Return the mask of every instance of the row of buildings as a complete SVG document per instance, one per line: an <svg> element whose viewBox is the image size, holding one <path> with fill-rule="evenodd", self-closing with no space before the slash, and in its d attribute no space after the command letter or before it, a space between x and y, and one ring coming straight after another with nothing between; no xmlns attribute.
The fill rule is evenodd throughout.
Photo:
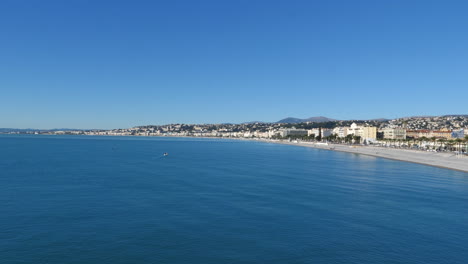
<svg viewBox="0 0 468 264"><path fill-rule="evenodd" d="M319 137L320 139L331 140L339 138L344 139L349 142L351 139L355 142L368 143L383 139L399 140L424 138L433 139L446 139L448 140L465 137L464 129L468 129L468 126L462 127L458 125L467 125L462 117L454 117L454 120L438 119L437 123L439 128L433 129L421 128L410 122L384 121L339 121L320 123L309 122L296 124L280 123L261 123L229 124L185 124L151 125L120 129L102 130L69 130L59 131L55 130L37 131L26 131L8 132L14 133L57 134L96 135L131 136L173 136L237 138L302 138L306 137L310 139ZM442 128L440 123L444 123L448 126ZM429 125L434 126L434 121L430 121ZM461 123L453 123L453 120Z"/></svg>
<svg viewBox="0 0 468 264"><path fill-rule="evenodd" d="M418 130L411 130L399 127L393 128L385 128L379 129L373 126L358 126L355 122L348 127L336 127L332 129L312 129L308 130L302 129L283 129L278 132L281 137L296 136L314 136L316 137L320 135L323 138L335 135L339 138L345 138L349 135L358 136L361 142L374 142L380 139L387 139L400 140L411 139L426 138L447 139L447 140L465 137L464 129L454 130L445 129L435 130L420 129Z"/></svg>
<svg viewBox="0 0 468 264"><path fill-rule="evenodd" d="M355 122L348 127L337 127L332 129L322 128L316 128L308 130L302 129L284 129L280 131L279 135L283 137L294 136L311 136L325 138L330 136L335 135L340 138L344 138L350 135L359 137L361 142L373 142L377 140L377 127L371 126L358 126Z"/></svg>
<svg viewBox="0 0 468 264"><path fill-rule="evenodd" d="M451 140L451 139L464 138L465 134L464 129L454 130L445 129L435 130L422 129L416 130L412 130L401 128L385 128L378 131L382 133L382 138L386 139L390 139L403 140L408 138L412 139L425 138L431 138Z"/></svg>

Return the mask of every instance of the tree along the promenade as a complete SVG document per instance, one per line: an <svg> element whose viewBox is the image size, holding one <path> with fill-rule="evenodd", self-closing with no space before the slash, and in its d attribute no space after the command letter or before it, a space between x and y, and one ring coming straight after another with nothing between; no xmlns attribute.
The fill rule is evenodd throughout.
<svg viewBox="0 0 468 264"><path fill-rule="evenodd" d="M443 149L444 146L445 148L444 144L445 146L444 142L445 144L446 140L445 138L442 138L438 139L440 145L439 148L442 149Z"/></svg>
<svg viewBox="0 0 468 264"><path fill-rule="evenodd" d="M387 145L388 139L384 138L382 138L381 141L383 141L385 145L386 147Z"/></svg>
<svg viewBox="0 0 468 264"><path fill-rule="evenodd" d="M338 138L338 135L337 134L333 134L331 135L332 141L336 142Z"/></svg>
<svg viewBox="0 0 468 264"><path fill-rule="evenodd" d="M357 135L353 136L354 143L356 144L360 143L361 137L362 136L355 136Z"/></svg>
<svg viewBox="0 0 468 264"><path fill-rule="evenodd" d="M449 147L449 151L453 151L453 146L455 143L456 142L452 139L448 140L447 144Z"/></svg>
<svg viewBox="0 0 468 264"><path fill-rule="evenodd" d="M406 138L405 139L406 143L408 148L411 148L412 147L411 143L412 139Z"/></svg>
<svg viewBox="0 0 468 264"><path fill-rule="evenodd" d="M461 151L461 143L464 141L462 139L458 138L455 140L457 144L457 151Z"/></svg>
<svg viewBox="0 0 468 264"><path fill-rule="evenodd" d="M429 139L424 136L419 138L420 144L420 148L422 148L422 143L427 141Z"/></svg>
<svg viewBox="0 0 468 264"><path fill-rule="evenodd" d="M353 139L353 135L351 134L350 134L345 137L345 141L346 143L350 143L352 140Z"/></svg>
<svg viewBox="0 0 468 264"><path fill-rule="evenodd" d="M436 140L437 138L433 136L432 138L431 136L431 140L433 141L433 149L436 149Z"/></svg>
<svg viewBox="0 0 468 264"><path fill-rule="evenodd" d="M464 138L465 145L465 149L464 147L466 153L468 153L468 136L467 134Z"/></svg>
<svg viewBox="0 0 468 264"><path fill-rule="evenodd" d="M329 136L322 138L325 139L326 141L335 142L336 142L337 136L336 134L333 134Z"/></svg>

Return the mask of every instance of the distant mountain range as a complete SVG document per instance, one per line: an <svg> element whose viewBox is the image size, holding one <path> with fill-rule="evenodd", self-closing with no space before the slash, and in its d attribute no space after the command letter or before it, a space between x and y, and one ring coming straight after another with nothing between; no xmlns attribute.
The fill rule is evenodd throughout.
<svg viewBox="0 0 468 264"><path fill-rule="evenodd" d="M321 116L316 116L318 117L311 117L303 119L299 118L292 117L288 117L280 120L276 122L270 122L256 121L244 122L243 124L267 123L287 123L291 124L294 123L313 122L318 123L327 122L342 121L346 121L344 120L339 120ZM383 118L375 118L377 119L372 119L367 121L375 121L384 122L389 120L391 119Z"/></svg>
<svg viewBox="0 0 468 264"><path fill-rule="evenodd" d="M292 124L310 122L321 123L325 122L344 121L354 121L354 120L339 120L326 117L322 116L318 116L314 117L310 117L304 119L292 117L288 117L280 120L276 122L272 122L254 121L241 123L244 124L267 123L275 123ZM103 129L71 129L67 128L45 129L37 129L29 128L25 129L9 128L0 128L0 133L21 132L33 132L48 131L52 132L57 131L82 131L99 130ZM453 115L429 116L412 116L397 118L398 119L426 118L439 117L463 117L467 119L468 115L460 114L455 114ZM354 119L357 121L369 121L386 122L392 120L385 118L377 118L375 119L366 120L362 120ZM233 123L222 123L228 125Z"/></svg>
<svg viewBox="0 0 468 264"><path fill-rule="evenodd" d="M277 123L295 123L312 122L318 122L316 123L324 122L337 121L336 119L332 119L327 117L319 116L315 117L311 117L304 119L297 118L291 117L285 118L276 122Z"/></svg>
<svg viewBox="0 0 468 264"><path fill-rule="evenodd" d="M280 120L276 122L270 122L256 121L244 122L243 124L265 123L296 123L311 122L320 123L324 122L343 121L350 121L354 120L358 121L364 121L359 119L345 120L339 120L326 117L322 116L317 116L315 117L311 117L303 119L299 118L292 117L288 117ZM439 116L407 116L409 117L396 118L399 119L424 118L437 117ZM377 118L373 119L365 120L366 121L371 121L384 122L392 120L393 119L383 118ZM439 117L468 117L468 115L459 114L453 115L443 115Z"/></svg>

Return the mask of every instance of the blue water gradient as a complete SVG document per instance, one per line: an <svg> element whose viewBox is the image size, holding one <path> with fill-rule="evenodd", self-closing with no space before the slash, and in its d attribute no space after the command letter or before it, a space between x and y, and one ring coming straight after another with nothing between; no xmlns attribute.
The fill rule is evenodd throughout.
<svg viewBox="0 0 468 264"><path fill-rule="evenodd" d="M354 263L468 263L468 173L354 154L266 143L213 139L127 137L57 136L22 136L2 135L0 139L0 263L116 263Z"/></svg>

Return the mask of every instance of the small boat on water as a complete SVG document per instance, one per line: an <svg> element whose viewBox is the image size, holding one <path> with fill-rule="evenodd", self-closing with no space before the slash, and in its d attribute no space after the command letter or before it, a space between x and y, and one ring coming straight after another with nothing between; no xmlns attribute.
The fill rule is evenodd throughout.
<svg viewBox="0 0 468 264"><path fill-rule="evenodd" d="M166 152L162 154L164 155L162 156L166 156L170 155Z"/></svg>

